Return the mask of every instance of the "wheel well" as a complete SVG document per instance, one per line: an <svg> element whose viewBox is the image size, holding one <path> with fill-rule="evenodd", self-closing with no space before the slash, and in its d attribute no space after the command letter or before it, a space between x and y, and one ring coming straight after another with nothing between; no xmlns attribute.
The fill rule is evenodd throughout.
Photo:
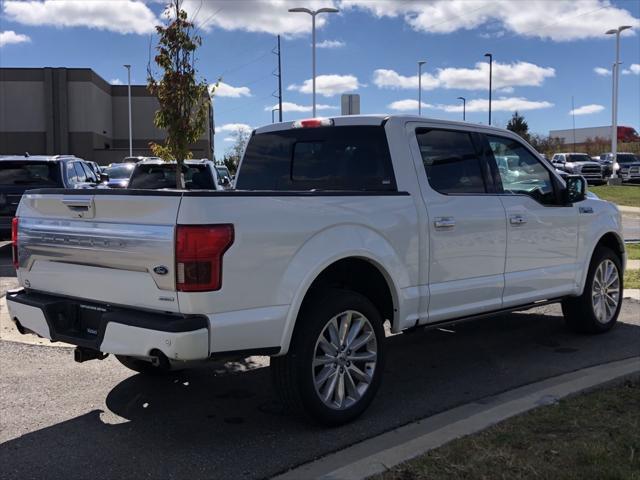
<svg viewBox="0 0 640 480"><path fill-rule="evenodd" d="M617 253L621 258L624 252L624 245L619 237L613 233L609 232L602 237L598 242L596 249L600 246L605 246Z"/></svg>
<svg viewBox="0 0 640 480"><path fill-rule="evenodd" d="M313 292L329 287L349 290L357 292L368 298L376 307L384 319L393 322L394 306L392 294L387 281L378 267L372 263L362 258L346 258L333 263L322 271L310 286L301 305L301 311Z"/></svg>

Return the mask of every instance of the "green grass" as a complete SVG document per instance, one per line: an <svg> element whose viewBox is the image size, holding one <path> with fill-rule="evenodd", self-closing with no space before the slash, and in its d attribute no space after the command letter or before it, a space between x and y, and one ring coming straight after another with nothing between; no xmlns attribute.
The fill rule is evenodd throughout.
<svg viewBox="0 0 640 480"><path fill-rule="evenodd" d="M555 405L543 407L501 423L482 432L456 440L423 456L394 468L379 476L378 480L436 480L451 479L478 480L501 479L507 480L534 479L595 480L605 479L640 480L640 382L637 381L564 400Z"/></svg>
<svg viewBox="0 0 640 480"><path fill-rule="evenodd" d="M634 270L626 269L624 277L624 289L640 289L640 270Z"/></svg>
<svg viewBox="0 0 640 480"><path fill-rule="evenodd" d="M600 186L589 186L588 189L603 199L613 202L620 205L640 207L640 186L626 185L611 186L605 185Z"/></svg>
<svg viewBox="0 0 640 480"><path fill-rule="evenodd" d="M628 260L629 259L633 259L637 260L640 259L640 244L626 244L625 246Z"/></svg>

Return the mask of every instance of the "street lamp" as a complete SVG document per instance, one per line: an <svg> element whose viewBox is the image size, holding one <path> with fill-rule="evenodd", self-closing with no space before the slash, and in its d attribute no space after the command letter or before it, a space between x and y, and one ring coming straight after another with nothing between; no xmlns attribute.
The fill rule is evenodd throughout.
<svg viewBox="0 0 640 480"><path fill-rule="evenodd" d="M466 121L466 99L467 98L459 96L461 97L457 97L457 99L462 100L463 104L463 121Z"/></svg>
<svg viewBox="0 0 640 480"><path fill-rule="evenodd" d="M340 11L334 7L322 8L315 10L311 10L307 8L299 7L297 8L292 8L288 10L291 13L306 13L312 16L312 82L313 96L312 100L313 108L313 117L316 117L316 15L323 13L336 13Z"/></svg>
<svg viewBox="0 0 640 480"><path fill-rule="evenodd" d="M492 63L493 57L491 53L485 53L485 55L484 56L489 58L489 67L490 65L489 74L489 112L488 110L489 115L489 119L488 124L491 125L492 121L491 117L492 111Z"/></svg>
<svg viewBox="0 0 640 480"><path fill-rule="evenodd" d="M128 113L129 135L129 156L131 157L133 156L132 147L132 119L131 96L131 74L130 76L131 69L131 65L126 64L123 66L127 69L128 83Z"/></svg>
<svg viewBox="0 0 640 480"><path fill-rule="evenodd" d="M280 109L278 107L271 109L271 116L272 124L275 123L274 114L276 111L280 112Z"/></svg>
<svg viewBox="0 0 640 480"><path fill-rule="evenodd" d="M615 183L618 178L618 172L619 166L617 160L617 132L618 100L618 92L620 56L620 35L622 31L632 28L629 26L620 26L617 28L606 31L605 33L610 35L615 33L616 37L616 53L615 62L613 66L613 88L612 111L612 122L611 147L613 160L612 167L612 178Z"/></svg>
<svg viewBox="0 0 640 480"><path fill-rule="evenodd" d="M421 79L422 71L422 66L427 62L425 61L418 61L418 116L421 116L421 105L422 83Z"/></svg>

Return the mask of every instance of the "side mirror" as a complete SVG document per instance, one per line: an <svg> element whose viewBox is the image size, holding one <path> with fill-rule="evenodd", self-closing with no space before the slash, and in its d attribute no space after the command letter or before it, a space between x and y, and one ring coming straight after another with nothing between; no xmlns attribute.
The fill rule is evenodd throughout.
<svg viewBox="0 0 640 480"><path fill-rule="evenodd" d="M565 179L566 187L563 193L565 203L574 203L582 201L586 198L587 183L583 176L577 175L568 175Z"/></svg>
<svg viewBox="0 0 640 480"><path fill-rule="evenodd" d="M221 185L226 187L226 186L230 185L230 180L228 176L225 176L221 178L220 183Z"/></svg>
<svg viewBox="0 0 640 480"><path fill-rule="evenodd" d="M109 178L109 175L105 173L100 173L99 178L100 182L108 182Z"/></svg>

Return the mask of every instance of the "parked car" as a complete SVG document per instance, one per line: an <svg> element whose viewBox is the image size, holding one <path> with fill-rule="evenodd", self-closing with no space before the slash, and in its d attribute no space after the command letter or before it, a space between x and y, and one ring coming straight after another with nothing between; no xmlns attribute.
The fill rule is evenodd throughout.
<svg viewBox="0 0 640 480"><path fill-rule="evenodd" d="M640 180L640 156L627 152L619 152L617 155L617 160L619 167L619 174L623 181L636 181ZM613 157L612 153L607 153L600 156L603 157L612 165L613 161Z"/></svg>
<svg viewBox="0 0 640 480"><path fill-rule="evenodd" d="M88 164L81 159L73 156L0 156L0 235L5 236L11 232L11 223L21 198L25 191L36 188L60 188L79 189L97 186L98 179Z"/></svg>
<svg viewBox="0 0 640 480"><path fill-rule="evenodd" d="M135 165L128 187L130 189L174 189L176 186L176 162L166 162L162 160L145 160ZM221 190L223 187L219 185L217 173L214 162L205 159L201 160L186 160L183 164L183 171L186 190L198 189L213 190Z"/></svg>
<svg viewBox="0 0 640 480"><path fill-rule="evenodd" d="M130 178L135 166L135 163L128 162L130 163L113 163L109 165L105 171L106 179L104 185L111 189L123 188L127 188Z"/></svg>
<svg viewBox="0 0 640 480"><path fill-rule="evenodd" d="M37 190L24 195L15 226L15 264L22 289L7 293L8 309L19 330L76 345L75 360L100 359L111 353L133 371L154 375L226 355L270 355L274 384L289 412L303 412L323 424L342 424L360 415L372 401L385 371L385 320L394 333L560 302L568 327L577 331L601 334L615 325L622 303L622 279L626 257L619 210L613 203L585 197L585 177L571 174L564 180L517 135L504 129L411 116L352 116L281 123L257 129L248 142L233 191L147 190L96 190L88 197L73 190Z"/></svg>
<svg viewBox="0 0 640 480"><path fill-rule="evenodd" d="M581 175L590 183L597 184L601 184L605 182L605 176L601 164L591 159L589 155L582 153L556 153L552 158L551 162L557 169L566 171L568 173Z"/></svg>

